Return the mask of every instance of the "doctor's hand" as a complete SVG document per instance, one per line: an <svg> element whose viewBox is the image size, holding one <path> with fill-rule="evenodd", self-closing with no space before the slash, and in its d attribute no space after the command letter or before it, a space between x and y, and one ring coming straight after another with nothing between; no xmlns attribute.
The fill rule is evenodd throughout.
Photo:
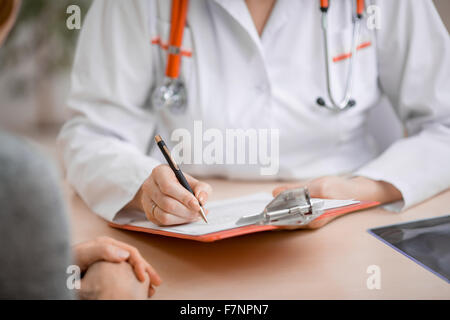
<svg viewBox="0 0 450 320"><path fill-rule="evenodd" d="M113 263L120 263L124 262L129 264L134 271L136 280L143 283L148 279L152 285L148 286L147 285L149 297L153 294L154 290L153 285L157 286L161 284L161 280L159 276L150 264L144 259L136 248L124 243L108 237L98 237L97 239L88 241L75 245L73 249L76 263L78 265L82 272L89 271L91 266L101 261Z"/></svg>
<svg viewBox="0 0 450 320"><path fill-rule="evenodd" d="M200 209L200 203L204 205L212 191L211 185L200 181L185 173L184 174L188 182L195 194L195 196L183 187L178 181L174 173L168 165L160 165L154 168L149 178L143 184L132 201L124 209L136 209L144 212L147 219L152 222L158 225L177 225L197 221L201 217L199 213Z"/></svg>
<svg viewBox="0 0 450 320"><path fill-rule="evenodd" d="M281 192L288 189L303 187L307 187L311 197L317 198L340 199L353 199L361 201L376 201L382 204L401 200L402 196L399 190L391 184L384 181L379 181L373 180L363 177L357 177L349 178L337 176L326 176L302 183L285 185L275 188L272 193L275 197ZM303 228L314 229L319 228L331 221L340 215L320 219L313 221Z"/></svg>

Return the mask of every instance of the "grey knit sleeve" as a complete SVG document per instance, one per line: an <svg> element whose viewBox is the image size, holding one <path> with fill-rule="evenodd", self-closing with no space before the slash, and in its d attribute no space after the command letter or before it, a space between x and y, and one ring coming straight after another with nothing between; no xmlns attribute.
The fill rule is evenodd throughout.
<svg viewBox="0 0 450 320"><path fill-rule="evenodd" d="M71 263L71 254L68 219L65 209L58 177L57 171L45 157L41 155L28 143L19 138L0 132L0 267L0 299L72 299L75 295L66 286L67 275L66 270Z"/></svg>

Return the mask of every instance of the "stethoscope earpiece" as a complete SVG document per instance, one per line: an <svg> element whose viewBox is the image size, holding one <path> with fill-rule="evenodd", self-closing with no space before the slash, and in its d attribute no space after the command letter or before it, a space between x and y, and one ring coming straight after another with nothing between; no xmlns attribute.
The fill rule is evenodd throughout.
<svg viewBox="0 0 450 320"><path fill-rule="evenodd" d="M342 108L340 108L332 106L328 106L323 98L320 97L316 99L316 104L321 107L336 111L341 111L349 109L355 106L356 105L356 101L354 99L350 99L346 105Z"/></svg>
<svg viewBox="0 0 450 320"><path fill-rule="evenodd" d="M325 100L324 102L323 98L319 98L321 97L317 98L316 102L317 104L318 105L322 107L325 107Z"/></svg>
<svg viewBox="0 0 450 320"><path fill-rule="evenodd" d="M352 99L350 100L349 100L348 104L348 108L354 107L356 105L356 101Z"/></svg>

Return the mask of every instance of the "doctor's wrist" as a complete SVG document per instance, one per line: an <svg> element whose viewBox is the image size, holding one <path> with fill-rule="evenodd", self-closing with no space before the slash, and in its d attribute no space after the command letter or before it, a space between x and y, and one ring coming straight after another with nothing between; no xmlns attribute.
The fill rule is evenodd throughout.
<svg viewBox="0 0 450 320"><path fill-rule="evenodd" d="M133 198L124 208L125 210L144 211L144 209L142 203L142 198L143 194L142 187L140 187L138 191Z"/></svg>

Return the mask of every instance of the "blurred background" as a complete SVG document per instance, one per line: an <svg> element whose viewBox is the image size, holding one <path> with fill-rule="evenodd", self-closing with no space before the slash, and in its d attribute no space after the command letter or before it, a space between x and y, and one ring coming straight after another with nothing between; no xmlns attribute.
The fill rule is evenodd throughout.
<svg viewBox="0 0 450 320"><path fill-rule="evenodd" d="M15 27L0 52L0 128L24 135L45 148L51 153L55 152L54 147L55 139L60 127L69 115L64 103L70 86L70 71L77 40L80 30L69 30L66 26L66 21L69 15L66 11L70 5L78 5L81 10L81 18L83 22L92 0L23 0L20 12ZM434 0L440 14L448 29L450 29L450 0ZM402 130L400 126L393 121L391 136L401 135ZM393 137L380 137L382 144L388 145ZM378 122L376 115L371 125L375 127ZM431 0L409 0L413 1L433 1Z"/></svg>
<svg viewBox="0 0 450 320"><path fill-rule="evenodd" d="M77 41L80 30L69 30L66 25L66 21L71 14L67 14L67 8L72 5L77 5L81 11L81 21L83 21L92 0L22 0L19 13L15 25L0 51L0 128L23 135L40 144L50 152L54 153L55 138L61 126L69 115L65 107L65 102L70 86L70 72Z"/></svg>
<svg viewBox="0 0 450 320"><path fill-rule="evenodd" d="M64 103L69 87L69 75L79 30L69 30L66 26L66 20L69 15L65 12L70 5L75 4L79 6L83 15L88 11L91 0L23 0L16 23L0 52L0 127L16 131L26 131L45 130L60 126L66 117Z"/></svg>

